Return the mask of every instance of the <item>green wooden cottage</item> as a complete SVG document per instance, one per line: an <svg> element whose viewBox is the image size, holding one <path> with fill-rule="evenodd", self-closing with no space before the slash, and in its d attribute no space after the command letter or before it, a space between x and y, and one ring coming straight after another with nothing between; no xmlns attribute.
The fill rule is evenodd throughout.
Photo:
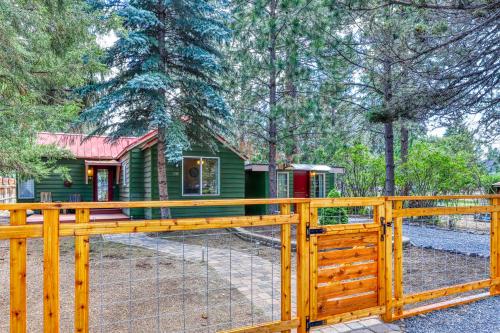
<svg viewBox="0 0 500 333"><path fill-rule="evenodd" d="M38 144L54 144L71 152L74 158L59 161L60 165L68 168L71 181L64 180L58 175L52 175L39 181L29 180L18 180L18 202L33 202L48 201L57 202L80 201L146 201L159 199L157 175L157 132L153 131L139 138L131 137L121 138L112 144L107 137L94 136L84 140L85 136L80 134L54 133L38 133ZM245 157L219 136L214 136L217 140L217 151L213 152L208 148L193 144L190 150L183 152L183 160L177 164L167 164L167 181L170 200L193 200L235 198L244 198L245 175L244 166ZM172 217L178 217L244 215L244 207L201 207L197 208L172 208ZM122 212L134 219L159 217L159 209L126 209Z"/></svg>
<svg viewBox="0 0 500 333"><path fill-rule="evenodd" d="M322 198L327 196L330 190L335 187L335 175L344 173L344 169L339 167L332 167L325 165L302 164L278 165L277 176L277 196L281 198L291 197L298 198ZM245 167L245 198L269 198L269 169L268 164L247 164ZM246 206L246 215L259 215L265 213L265 207L261 206Z"/></svg>

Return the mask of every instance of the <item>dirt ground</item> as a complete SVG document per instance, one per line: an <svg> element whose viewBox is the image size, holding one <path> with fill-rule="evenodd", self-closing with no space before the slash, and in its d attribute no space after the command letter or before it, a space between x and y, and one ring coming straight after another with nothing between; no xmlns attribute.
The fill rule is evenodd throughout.
<svg viewBox="0 0 500 333"><path fill-rule="evenodd" d="M408 246L403 253L403 285L405 294L409 294L465 283L489 278L490 263L488 258L459 254L451 252ZM430 302L423 302L416 305L407 306L409 308L430 303ZM482 291L474 291L466 294L460 294L460 296L468 295ZM451 298L451 297L439 299L443 300Z"/></svg>
<svg viewBox="0 0 500 333"><path fill-rule="evenodd" d="M229 328L262 322L270 320L242 294L203 262L190 262L172 259L167 255L153 251L106 241L99 237L93 237L91 241L91 271L90 320L91 332L211 332ZM487 278L489 273L489 262L487 258L474 257L429 249L409 247L404 250L404 288L406 294ZM210 230L193 234L171 233L161 234L163 238L212 248L229 249L251 253L280 265L280 249L270 247L254 242L245 241L225 230ZM43 307L42 302L42 240L28 240L28 320L30 332L41 332ZM61 240L60 280L61 320L61 332L73 331L74 258L72 238ZM2 286L9 286L9 257L8 242L2 241L0 245L0 282ZM9 304L9 288L0 288L0 332L8 332ZM280 228L276 227L274 231L264 230L276 234ZM291 257L295 263L295 252Z"/></svg>
<svg viewBox="0 0 500 333"><path fill-rule="evenodd" d="M105 241L95 236L91 241L91 269L90 320L91 332L153 332L158 330L162 332L212 332L236 326L248 325L254 322L269 320L236 289L201 262L182 262L151 251ZM43 307L42 302L42 283L43 269L42 244L40 240L28 240L28 318L29 332L41 332ZM74 278L73 240L68 239L61 240L60 268L61 332L73 332ZM8 332L9 304L9 288L0 288L0 332ZM1 242L0 247L0 281L3 286L9 286L8 268L9 264L8 242Z"/></svg>

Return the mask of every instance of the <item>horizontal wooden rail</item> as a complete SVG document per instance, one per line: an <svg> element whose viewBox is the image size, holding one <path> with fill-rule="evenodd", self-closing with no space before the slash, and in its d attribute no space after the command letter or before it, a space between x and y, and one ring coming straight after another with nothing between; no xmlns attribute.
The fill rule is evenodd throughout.
<svg viewBox="0 0 500 333"><path fill-rule="evenodd" d="M330 317L324 321L324 325L331 325L339 323L346 322L354 320L361 318L379 315L385 313L386 307L384 306L378 306L365 309L353 311Z"/></svg>
<svg viewBox="0 0 500 333"><path fill-rule="evenodd" d="M298 223L298 215L270 215L268 216L251 216L231 217L209 218L197 218L154 220L130 221L104 222L96 222L77 224L68 223L60 225L60 236L111 234L143 232L155 232L174 231L227 228L275 225L289 224Z"/></svg>
<svg viewBox="0 0 500 333"><path fill-rule="evenodd" d="M78 223L60 223L59 232L59 236L63 237L68 236L80 236L106 234L114 234L144 232L157 232L172 231L231 228L240 227L262 226L290 224L297 224L299 221L299 216L294 214L289 215L242 216L226 217L194 218L175 219L142 220ZM10 225L0 226L0 239L39 238L43 236L43 224L29 224L31 225L9 226Z"/></svg>
<svg viewBox="0 0 500 333"><path fill-rule="evenodd" d="M500 194L491 194L487 195L448 195L426 196L391 196L385 197L386 200L391 201L421 201L444 200L449 200L472 199L487 199L500 198Z"/></svg>
<svg viewBox="0 0 500 333"><path fill-rule="evenodd" d="M311 208L334 207L353 207L374 206L383 205L385 201L383 197L358 197L354 198L339 198L317 199L310 199L310 204Z"/></svg>
<svg viewBox="0 0 500 333"><path fill-rule="evenodd" d="M12 203L0 204L0 210L23 210L28 209L35 210L58 209L74 209L97 208L150 208L173 207L181 207L234 206L257 205L291 204L304 203L310 203L312 208L331 207L375 206L384 204L385 201L410 200L417 200L421 201L428 200L476 199L500 199L500 195L451 195L447 196L405 196L383 197L348 197L342 198L291 198L261 199L221 199L199 200L179 200L157 201L134 201L126 202L122 201L108 202L69 202L47 203Z"/></svg>
<svg viewBox="0 0 500 333"><path fill-rule="evenodd" d="M466 214L470 214L487 213L496 212L500 211L500 206L471 206L465 207L437 207L417 208L413 208L397 209L393 211L393 217L413 217L424 216L445 215Z"/></svg>
<svg viewBox="0 0 500 333"><path fill-rule="evenodd" d="M430 312L460 305L468 304L469 303L484 299L490 296L489 292L485 292L485 293L457 298L454 299L428 305L426 305L412 309L403 311L403 313L399 315L394 316L393 320L397 320L413 316Z"/></svg>
<svg viewBox="0 0 500 333"><path fill-rule="evenodd" d="M488 288L493 286L500 285L500 279L491 280L491 279L484 280L461 284L443 288L436 289L414 294L409 295L405 296L399 301L394 300L394 306L402 306L421 302L429 300L466 292L474 290L478 290Z"/></svg>
<svg viewBox="0 0 500 333"><path fill-rule="evenodd" d="M291 320L285 321L276 321L268 323L260 324L244 327L227 330L219 331L219 333L265 333L280 332L285 330L296 329L299 325L299 320L300 319L296 318Z"/></svg>
<svg viewBox="0 0 500 333"><path fill-rule="evenodd" d="M43 237L43 224L29 224L27 225L22 225L16 226L4 225L0 226L0 240L10 239L29 238L38 238Z"/></svg>
<svg viewBox="0 0 500 333"><path fill-rule="evenodd" d="M30 203L0 204L0 210L30 209L33 210L60 209L73 209L96 208L151 208L174 207L203 207L212 206L216 207L223 206L265 205L282 204L309 203L311 199L303 198L284 198L280 199L223 199L201 200L179 200L157 201L134 201L126 202L122 201L108 202L72 202L50 203Z"/></svg>

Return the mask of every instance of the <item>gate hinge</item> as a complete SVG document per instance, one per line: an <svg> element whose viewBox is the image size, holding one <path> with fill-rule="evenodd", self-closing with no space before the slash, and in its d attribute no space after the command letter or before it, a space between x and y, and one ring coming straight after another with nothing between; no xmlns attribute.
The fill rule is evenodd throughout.
<svg viewBox="0 0 500 333"><path fill-rule="evenodd" d="M380 217L381 226L383 229L381 235L381 241L383 241L385 240L385 236L387 229L387 227L392 227L392 221L385 221L385 217Z"/></svg>
<svg viewBox="0 0 500 333"><path fill-rule="evenodd" d="M311 225L307 224L306 229L306 237L309 241L311 235L323 234L326 233L326 229L324 228L310 228L310 226Z"/></svg>
<svg viewBox="0 0 500 333"><path fill-rule="evenodd" d="M310 318L308 317L306 317L306 331L309 332L311 328L317 327L320 326L326 325L326 321L324 320L314 321L310 321Z"/></svg>

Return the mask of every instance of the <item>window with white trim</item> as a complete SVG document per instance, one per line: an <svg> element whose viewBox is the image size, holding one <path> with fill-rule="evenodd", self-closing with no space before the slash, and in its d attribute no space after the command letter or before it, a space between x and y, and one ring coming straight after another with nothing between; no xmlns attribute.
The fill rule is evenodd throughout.
<svg viewBox="0 0 500 333"><path fill-rule="evenodd" d="M191 157L184 157L182 163L182 192L184 196L209 195L219 195L220 189L219 178L220 180L219 158Z"/></svg>
<svg viewBox="0 0 500 333"><path fill-rule="evenodd" d="M129 162L128 160L124 160L122 163L121 174L122 172L122 186L126 188L129 186Z"/></svg>
<svg viewBox="0 0 500 333"><path fill-rule="evenodd" d="M322 198L326 197L325 192L325 174L323 173L311 173L311 182L310 193L311 198Z"/></svg>
<svg viewBox="0 0 500 333"><path fill-rule="evenodd" d="M18 198L21 199L33 199L35 198L34 179L27 179L29 180L20 181L18 187L19 195L18 193Z"/></svg>
<svg viewBox="0 0 500 333"><path fill-rule="evenodd" d="M277 175L277 194L278 198L288 198L289 196L289 173L287 172L278 172Z"/></svg>

